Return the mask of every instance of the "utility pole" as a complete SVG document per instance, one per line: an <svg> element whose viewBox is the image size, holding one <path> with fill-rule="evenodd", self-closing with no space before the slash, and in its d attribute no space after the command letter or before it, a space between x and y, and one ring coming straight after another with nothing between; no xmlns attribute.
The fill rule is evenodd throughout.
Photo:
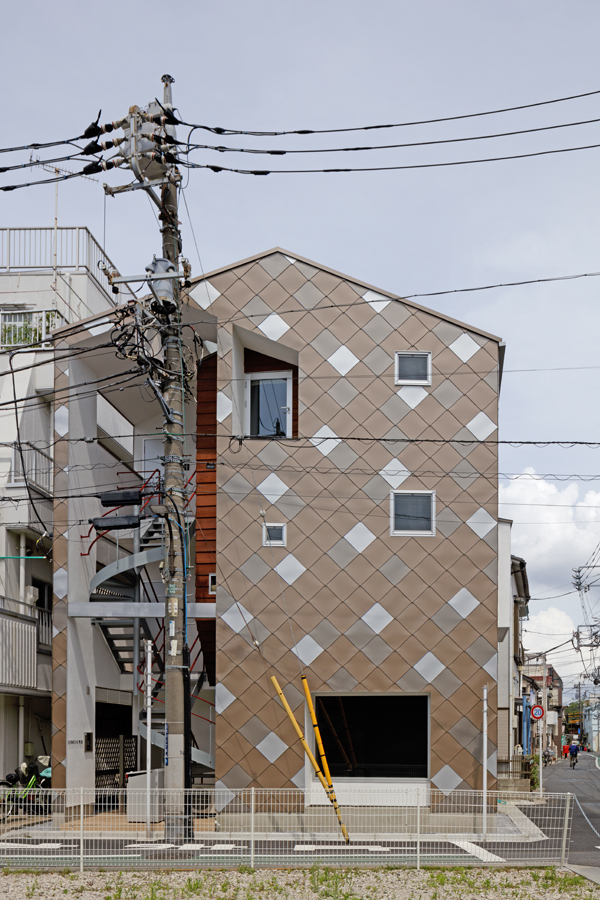
<svg viewBox="0 0 600 900"><path fill-rule="evenodd" d="M540 654L542 663L542 704L544 711L542 718L539 722L540 743L539 766L539 785L540 799L543 795L543 752L546 748L546 731L547 703L547 676L546 653Z"/></svg>
<svg viewBox="0 0 600 900"><path fill-rule="evenodd" d="M173 112L171 75L163 75L163 102L154 101L144 110L132 105L126 118L101 126L94 122L87 130L86 136L96 137L123 127L124 136L100 144L94 140L85 150L95 154L118 146L118 155L107 160L96 160L84 168L83 174L91 174L126 164L133 172L138 182L112 188L105 184L104 191L111 196L138 189L144 190L159 210L162 239L162 257L154 259L146 268L146 275L122 277L114 270L105 270L114 293L118 293L118 285L133 282L147 283L153 299L136 302L136 335L149 321L160 336L162 356L161 362L136 338L124 333L119 349L138 361L141 372L147 376L146 383L158 400L164 416L164 478L160 503L148 509L166 521L166 553L163 572L165 588L165 786L165 836L167 840L181 840L190 838L191 822L184 790L191 787L191 749L189 651L187 645L187 600L186 587L188 562L184 526L185 506L184 411L185 389L191 373L183 355L179 263L183 266L184 285L189 285L190 263L181 257L181 241L178 218L178 191L181 177L177 167L174 127L179 121ZM153 189L160 186L160 197Z"/></svg>
<svg viewBox="0 0 600 900"><path fill-rule="evenodd" d="M164 487L166 514L171 520L173 527L167 529L169 545L166 587L165 625L166 637L165 707L168 741L168 764L165 768L165 788L170 789L189 788L189 739L186 712L186 693L189 689L189 674L183 670L188 665L185 598L186 577L183 540L184 498L184 429L183 425L184 391L182 367L181 312L178 280L174 278L171 282L174 307L162 332L162 343L166 376L163 395L170 414L164 421ZM161 186L161 206L159 217L161 223L163 255L177 272L181 249L178 222L178 186L169 180ZM167 837L185 837L184 815L184 806L180 798L171 802L171 830ZM164 75L163 107L168 111L172 111L172 76Z"/></svg>

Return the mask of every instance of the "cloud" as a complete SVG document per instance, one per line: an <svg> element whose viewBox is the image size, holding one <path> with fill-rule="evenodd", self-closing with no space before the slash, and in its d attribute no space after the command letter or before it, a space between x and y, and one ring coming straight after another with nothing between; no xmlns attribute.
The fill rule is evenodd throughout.
<svg viewBox="0 0 600 900"><path fill-rule="evenodd" d="M574 649L571 639L576 627L571 615L553 605L546 609L532 615L523 624L522 640L526 654L548 651L547 660L548 664L552 664L565 683L565 691L572 689L573 677L579 675L585 667L589 669L595 667L588 650L583 650L581 655Z"/></svg>
<svg viewBox="0 0 600 900"><path fill-rule="evenodd" d="M569 590L573 568L585 564L600 540L600 491L587 490L582 495L580 485L570 482L563 486L537 476L533 468L525 468L522 473L527 476L514 478L500 488L500 516L513 519L512 538L512 553L526 559L528 576L533 596L555 591L559 594Z"/></svg>

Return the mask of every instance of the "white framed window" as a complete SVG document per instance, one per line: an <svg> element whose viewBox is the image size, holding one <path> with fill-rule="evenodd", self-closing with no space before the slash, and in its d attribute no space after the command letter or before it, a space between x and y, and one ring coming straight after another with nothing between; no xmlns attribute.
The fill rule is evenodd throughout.
<svg viewBox="0 0 600 900"><path fill-rule="evenodd" d="M211 573L208 577L208 591L209 595L215 595L217 586L217 578L216 573Z"/></svg>
<svg viewBox="0 0 600 900"><path fill-rule="evenodd" d="M432 356L430 352L412 352L396 351L395 356L395 383L402 385L431 385L432 381Z"/></svg>
<svg viewBox="0 0 600 900"><path fill-rule="evenodd" d="M271 523L263 523L262 527L263 531L263 546L286 546L287 538L287 524Z"/></svg>
<svg viewBox="0 0 600 900"><path fill-rule="evenodd" d="M435 514L436 496L434 491L392 491L390 505L390 535L435 535Z"/></svg>
<svg viewBox="0 0 600 900"><path fill-rule="evenodd" d="M245 433L251 437L292 437L292 371L275 371L269 372L254 373L245 377Z"/></svg>

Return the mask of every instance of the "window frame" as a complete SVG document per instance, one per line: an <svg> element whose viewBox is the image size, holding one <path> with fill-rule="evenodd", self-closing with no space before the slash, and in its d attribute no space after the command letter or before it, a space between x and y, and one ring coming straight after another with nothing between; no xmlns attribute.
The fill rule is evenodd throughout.
<svg viewBox="0 0 600 900"><path fill-rule="evenodd" d="M287 547L287 523L280 523L271 522L262 524L262 547ZM270 527L275 527L282 528L282 541L275 541L269 540L267 530Z"/></svg>
<svg viewBox="0 0 600 900"><path fill-rule="evenodd" d="M266 380L286 380L287 384L287 417L285 438L292 438L293 434L293 370L289 370L267 371L263 372L245 373L244 422L245 437L267 440L271 439L275 436L261 435L252 435L250 430L251 426L251 384L253 381Z"/></svg>
<svg viewBox="0 0 600 900"><path fill-rule="evenodd" d="M394 362L394 384L399 385L432 386L432 353L429 351L395 351ZM400 357L415 356L427 357L427 375L426 379L404 379L399 377L399 366L398 362Z"/></svg>
<svg viewBox="0 0 600 900"><path fill-rule="evenodd" d="M418 489L414 490L392 490L390 493L390 536L419 536L423 537L436 535L436 491ZM414 495L421 494L430 496L431 500L431 530L395 530L395 497L399 495Z"/></svg>
<svg viewBox="0 0 600 900"><path fill-rule="evenodd" d="M217 591L217 577L216 573L210 573L208 576L208 595L212 596L216 595Z"/></svg>

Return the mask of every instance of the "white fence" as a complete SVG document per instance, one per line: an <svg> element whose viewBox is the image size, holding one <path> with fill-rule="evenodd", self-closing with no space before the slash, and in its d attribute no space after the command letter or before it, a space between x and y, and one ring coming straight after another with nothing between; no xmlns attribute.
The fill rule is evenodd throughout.
<svg viewBox="0 0 600 900"><path fill-rule="evenodd" d="M103 790L88 789L32 791L4 787L0 800L0 858L4 867L66 868L168 868L305 866L314 864L346 866L533 865L563 864L567 862L573 806L571 794L488 793L485 808L481 791L455 791L447 795L431 788L423 801L418 794L413 805L385 806L383 792L374 791L371 806L353 806L349 797L340 812L351 839L345 843L336 815L324 796L321 804L307 805L304 793L298 790L243 789L148 790L143 789Z"/></svg>
<svg viewBox="0 0 600 900"><path fill-rule="evenodd" d="M23 461L25 465L25 473L28 481L31 485L40 489L46 493L51 494L53 482L53 461L51 456L28 442L21 442L20 449L18 443L14 443L10 480L11 484L19 485L25 483L23 472Z"/></svg>
<svg viewBox="0 0 600 900"><path fill-rule="evenodd" d="M52 269L56 260L57 269L66 270L86 271L112 300L111 287L104 272L98 266L99 261L113 269L113 264L87 228L59 227L55 230L51 227L41 228L0 228L0 270L10 271Z"/></svg>

